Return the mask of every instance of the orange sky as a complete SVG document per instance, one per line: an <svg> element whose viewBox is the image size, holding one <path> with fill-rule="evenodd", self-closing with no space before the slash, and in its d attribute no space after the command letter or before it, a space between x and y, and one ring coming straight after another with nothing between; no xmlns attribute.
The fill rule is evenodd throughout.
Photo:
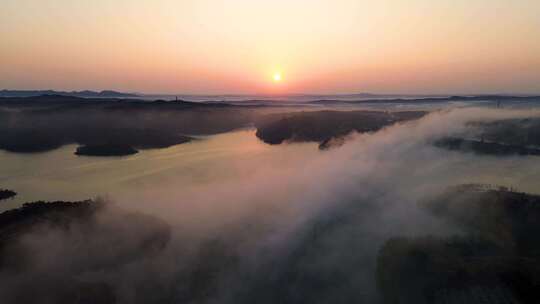
<svg viewBox="0 0 540 304"><path fill-rule="evenodd" d="M3 0L0 12L0 89L114 89L123 91L200 94L241 93L346 93L363 92L386 93L540 93L540 0L382 0L378 1L356 0L152 0L81 1L69 0ZM283 79L279 83L273 82L273 74L280 72Z"/></svg>

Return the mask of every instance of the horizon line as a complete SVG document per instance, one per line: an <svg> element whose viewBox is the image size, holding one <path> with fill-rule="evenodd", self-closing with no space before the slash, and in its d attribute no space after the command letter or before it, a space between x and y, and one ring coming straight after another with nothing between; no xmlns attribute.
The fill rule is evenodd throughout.
<svg viewBox="0 0 540 304"><path fill-rule="evenodd" d="M78 93L87 91L99 93L108 91L125 94L131 94L138 95L142 97L147 96L200 96L204 97L223 96L227 97L236 96L341 96L362 95L385 96L407 96L430 97L472 96L540 96L540 92L536 93L510 92L498 92L458 93L383 93L365 92L333 93L300 92L288 93L230 93L232 92L224 93L172 93L162 92L158 93L154 92L127 91L115 89L82 89L78 90L56 89L12 89L2 88L0 91L52 91L68 93Z"/></svg>

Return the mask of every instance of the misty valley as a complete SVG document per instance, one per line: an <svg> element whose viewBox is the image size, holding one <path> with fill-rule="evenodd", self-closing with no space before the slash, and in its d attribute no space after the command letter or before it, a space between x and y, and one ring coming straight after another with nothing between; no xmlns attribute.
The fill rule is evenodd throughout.
<svg viewBox="0 0 540 304"><path fill-rule="evenodd" d="M249 100L244 102L125 99L121 97L80 97L61 95L0 97L0 294L2 303L476 303L537 303L540 287L540 210L540 99L503 98L503 107L497 97L339 101L323 100L290 102Z"/></svg>

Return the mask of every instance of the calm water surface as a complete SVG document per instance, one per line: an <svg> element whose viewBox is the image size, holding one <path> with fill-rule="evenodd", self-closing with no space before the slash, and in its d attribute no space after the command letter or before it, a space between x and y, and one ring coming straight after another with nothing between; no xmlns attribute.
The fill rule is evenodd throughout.
<svg viewBox="0 0 540 304"><path fill-rule="evenodd" d="M263 143L255 135L255 130L248 129L202 138L193 142L164 149L144 150L137 154L125 157L89 157L73 155L77 145L67 145L55 150L44 153L28 154L11 153L0 150L0 188L12 189L19 193L14 199L2 202L0 209L2 211L19 206L25 202L40 200L79 200L93 198L98 196L113 197L128 195L136 195L138 191L144 191L158 185L167 185L171 187L180 187L184 184L202 183L220 179L225 180L239 171L256 170L256 164L264 161L265 157L280 155L285 159L297 154L300 148L302 154L318 153L317 146L313 144L271 146Z"/></svg>

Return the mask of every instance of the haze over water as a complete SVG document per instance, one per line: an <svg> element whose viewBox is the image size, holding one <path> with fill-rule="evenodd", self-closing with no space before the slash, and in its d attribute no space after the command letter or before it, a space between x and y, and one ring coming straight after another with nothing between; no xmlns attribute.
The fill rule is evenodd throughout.
<svg viewBox="0 0 540 304"><path fill-rule="evenodd" d="M249 176L268 169L267 163L279 166L273 170L286 170L288 166L302 167L302 163L307 164L320 157L328 157L328 152L318 151L316 143L297 143L273 146L264 143L255 136L255 130L249 128L217 135L203 136L190 143L173 146L169 148L144 150L133 156L107 158L79 156L72 154L77 145L67 145L49 152L33 154L22 154L0 151L0 162L3 166L0 175L0 182L3 187L15 189L20 193L16 198L2 204L2 210L12 209L25 202L40 200L79 200L104 197L119 201L135 200L144 194L158 196L181 192L192 187L202 186L211 189L211 184L220 184L232 180L249 179ZM478 177L471 176L466 181L497 183L507 184L504 176L481 172L487 168L477 170ZM368 109L417 110L435 107L441 109L440 103L433 105L386 105ZM526 182L520 180L520 185L536 193L536 186L528 187ZM443 104L442 108L455 109L456 105ZM464 103L460 106L473 107L476 105ZM537 109L534 105L528 104L526 108ZM306 108L300 108L293 111L306 111ZM514 160L510 159L507 165L511 166ZM350 105L338 110L351 109ZM488 103L488 109L494 107L492 103ZM276 112L284 111L279 108Z"/></svg>

